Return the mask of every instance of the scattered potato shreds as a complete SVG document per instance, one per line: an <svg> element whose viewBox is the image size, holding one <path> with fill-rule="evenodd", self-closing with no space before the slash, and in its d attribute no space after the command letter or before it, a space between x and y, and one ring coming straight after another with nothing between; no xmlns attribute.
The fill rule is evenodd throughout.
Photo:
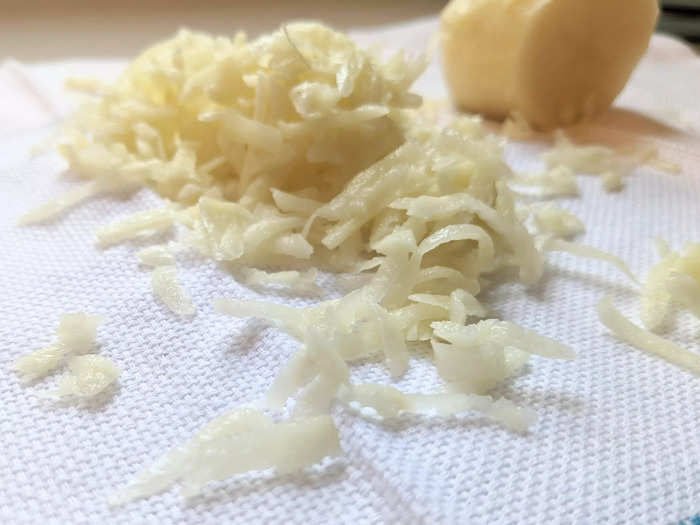
<svg viewBox="0 0 700 525"><path fill-rule="evenodd" d="M298 339L302 338L303 330L307 323L307 320L303 312L289 306L263 301L219 298L215 300L214 306L215 310L219 313L236 317L254 317L266 319L273 322L284 331Z"/></svg>
<svg viewBox="0 0 700 525"><path fill-rule="evenodd" d="M641 297L641 319L645 327L652 331L656 331L662 326L666 319L671 306L672 298L667 286L667 282L670 275L677 265L678 259L678 254L673 253L669 253L659 262L650 269L642 286Z"/></svg>
<svg viewBox="0 0 700 525"><path fill-rule="evenodd" d="M615 307L609 297L603 297L598 306L598 313L600 321L618 338L641 350L660 357L671 363L700 375L700 355L683 349L672 342L661 337L636 325L623 316Z"/></svg>
<svg viewBox="0 0 700 525"><path fill-rule="evenodd" d="M698 318L700 318L700 283L692 276L685 274L672 274L667 282L667 286L673 300L680 304Z"/></svg>
<svg viewBox="0 0 700 525"><path fill-rule="evenodd" d="M68 356L85 354L91 350L94 344L97 328L102 321L101 317L88 315L83 313L63 314L56 332L57 343L35 351L28 355L18 358L13 365L14 370L18 373L23 382L29 382L40 378L58 368Z"/></svg>
<svg viewBox="0 0 700 525"><path fill-rule="evenodd" d="M534 223L539 232L553 235L565 238L571 237L582 233L586 230L583 223L579 218L568 212L551 204L536 207L533 214Z"/></svg>
<svg viewBox="0 0 700 525"><path fill-rule="evenodd" d="M508 428L521 432L526 430L536 422L537 417L534 411L520 407L509 401L504 399L494 401L490 396L482 396L470 394L450 393L428 394L405 394L393 387L386 385L366 383L353 385L341 389L339 396L345 403L357 403L364 408L372 408L381 418L396 418L403 414L414 414L448 416L470 411L480 413L501 423Z"/></svg>
<svg viewBox="0 0 700 525"><path fill-rule="evenodd" d="M290 471L339 452L336 431L328 412L332 403L348 389L389 416L404 408L419 414L477 411L520 431L534 422L534 414L507 401L472 395L495 387L520 370L532 353L552 358L573 358L572 350L511 323L489 320L473 325L465 324L488 313L477 297L496 271L514 267L525 286L537 283L544 269L543 257L516 210L515 196L508 186L514 177L503 158L503 140L486 134L479 118L461 117L439 129L412 110L422 101L408 90L427 64L425 57L410 59L399 53L386 61L356 47L348 37L316 23L295 23L250 42L241 33L231 40L184 31L138 56L114 85L101 87L99 96L83 105L68 125L60 150L77 176L93 181L104 191L143 185L170 201L165 207L131 216L101 230L97 236L102 247L174 229L184 243L230 269L243 269L250 284L313 285L313 275L290 271L267 273L258 268L300 267L298 262L336 272L369 272L369 283L343 297L301 309L266 302L217 299L215 310L234 316L268 318L299 341L300 348L280 371L266 397L268 408L279 410L293 397L293 419L279 425L257 412L239 409L213 421L186 445L171 452L156 470L145 472L114 501L122 502L155 493L182 479L186 496L198 493L206 482L244 471L273 467ZM367 387L352 390L349 367L354 361L381 356L392 379L402 376L410 366L411 345L419 343L433 348L439 373L447 384L464 392L423 395ZM191 299L178 283L172 254L162 246L139 251L140 262L152 266L153 291L175 314L193 315ZM570 185L573 175L559 167L546 180Z"/></svg>
<svg viewBox="0 0 700 525"><path fill-rule="evenodd" d="M41 223L50 221L65 211L91 197L97 195L100 191L99 185L97 181L92 181L82 185L67 193L39 207L32 210L21 217L18 221L19 225L28 225Z"/></svg>
<svg viewBox="0 0 700 525"><path fill-rule="evenodd" d="M544 174L537 176L521 177L520 184L542 184L542 196L564 195L566 190L565 179L561 177L555 178L550 175L554 170L563 169L573 173L600 175L602 187L608 192L619 191L623 185L624 177L628 175L638 166L646 164L668 173L680 173L680 167L673 163L659 159L657 149L652 146L639 146L632 150L623 153L606 146L596 145L579 145L572 142L563 130L557 130L555 134L555 141L554 146L543 154L542 158L549 169ZM574 182L568 182L572 190ZM518 176L513 181L518 184Z"/></svg>
<svg viewBox="0 0 700 525"><path fill-rule="evenodd" d="M341 451L336 428L330 416L326 415L280 423L276 423L262 413L252 409L240 408L231 411L209 422L186 443L171 450L157 464L138 473L130 483L110 498L110 505L119 505L141 497L145 497L164 491L178 481L182 482L181 494L186 498L199 494L206 483L227 478L237 473L274 468L279 472L292 472L318 462L325 458L341 455Z"/></svg>
<svg viewBox="0 0 700 525"><path fill-rule="evenodd" d="M152 236L166 231L172 227L175 219L174 214L171 210L163 209L156 209L137 213L115 222L107 226L98 229L97 234L98 243L102 247L108 247L128 240Z"/></svg>
<svg viewBox="0 0 700 525"><path fill-rule="evenodd" d="M542 158L549 167L565 166L576 173L595 174L601 174L609 172L617 172L622 169L632 168L632 164L610 148L597 145L577 145L572 142L563 131L559 130L555 135L555 147L543 154Z"/></svg>
<svg viewBox="0 0 700 525"><path fill-rule="evenodd" d="M61 379L56 390L53 394L59 397L72 397L85 398L92 397L102 392L117 380L119 371L110 360L103 356L92 355L73 356L68 362L69 373Z"/></svg>
<svg viewBox="0 0 700 525"><path fill-rule="evenodd" d="M511 180L511 184L516 187L532 187L536 188L538 196L545 197L574 196L579 195L579 187L574 173L568 166L558 166L546 169L543 173L528 174L516 174Z"/></svg>
<svg viewBox="0 0 700 525"><path fill-rule="evenodd" d="M555 359L574 359L576 355L571 348L563 344L507 321L500 321L493 319L480 321L472 325L464 326L451 322L436 322L432 324L436 336L453 344L468 344L477 345L481 342L487 341L501 346L518 348L529 353Z"/></svg>
<svg viewBox="0 0 700 525"><path fill-rule="evenodd" d="M171 250L166 246L157 245L144 248L138 251L137 256L141 264L152 267L165 266L171 266L175 265L175 258Z"/></svg>
<svg viewBox="0 0 700 525"><path fill-rule="evenodd" d="M662 259L650 269L642 286L641 304L642 308L641 319L648 330L655 331L661 328L668 315L672 302L675 301L695 315L700 314L700 243L688 243L682 253L672 251L666 242L661 239L656 239L657 250Z"/></svg>
<svg viewBox="0 0 700 525"><path fill-rule="evenodd" d="M39 349L27 355L19 357L13 364L13 368L20 376L20 380L25 383L33 381L46 375L59 367L67 354L67 349L63 346L59 344L55 344Z"/></svg>
<svg viewBox="0 0 700 525"><path fill-rule="evenodd" d="M181 316L187 316L194 315L195 310L190 297L177 280L177 269L173 266L158 266L153 269L151 276L152 286L154 295L164 303L171 312Z"/></svg>
<svg viewBox="0 0 700 525"><path fill-rule="evenodd" d="M618 191L622 188L623 184L623 174L619 172L607 172L602 174L601 175L601 181L604 189L608 192L613 192Z"/></svg>
<svg viewBox="0 0 700 525"><path fill-rule="evenodd" d="M73 313L71 314L64 314L61 318L57 332L59 343L69 349L71 353L78 355L88 353L92 348L95 341L97 329L103 321L103 317L81 313Z"/></svg>
<svg viewBox="0 0 700 525"><path fill-rule="evenodd" d="M44 395L48 397L62 398L66 397L85 398L93 397L103 391L119 377L119 370L105 357L88 354L94 346L97 328L102 321L101 317L78 313L62 315L57 332L57 343L19 358L14 364L14 368L20 375L22 381L27 382L38 379L62 366L67 359L69 372L60 379L56 390Z"/></svg>
<svg viewBox="0 0 700 525"><path fill-rule="evenodd" d="M434 336L450 343L446 344L436 339L430 340L435 356L435 363L441 377L453 387L464 392L482 394L487 392L519 372L529 359L530 354L536 354L547 358L574 359L576 354L568 347L512 323L490 319L466 326L449 321L436 321L431 324Z"/></svg>
<svg viewBox="0 0 700 525"><path fill-rule="evenodd" d="M426 329L449 343L431 341L439 374L448 382L466 392L485 393L519 371L532 353L551 358L571 359L576 356L570 348L510 323L491 320L468 326L450 321L450 304L435 296L417 295L412 300L425 301L394 310L386 310L369 300L366 289L361 289L343 298L301 310L275 305L266 308L264 304L229 300L219 302L219 311L239 316L252 315L273 318L302 342L304 347L283 369L267 396L271 408L281 408L289 397L297 397L298 408L314 413L311 407L315 406L305 393L316 390L316 396L326 407L348 380L347 366L343 362L380 353L384 354L389 369L394 377L406 370L408 355L404 340L411 340L411 332ZM415 314L407 317L407 309L415 309Z"/></svg>
<svg viewBox="0 0 700 525"><path fill-rule="evenodd" d="M473 411L484 415L489 418L502 424L507 428L520 432L524 432L533 426L537 420L537 415L533 410L526 407L520 407L508 399L502 398L495 400L489 396L482 396L447 393L443 394L411 394L407 395L413 407L413 411L418 414L446 416L467 411Z"/></svg>
<svg viewBox="0 0 700 525"><path fill-rule="evenodd" d="M616 267L630 278L633 282L637 283L638 281L634 274L630 270L626 262L620 258L592 247L582 245L554 238L546 238L542 243L542 249L549 251L555 251L569 253L584 258L604 261Z"/></svg>
<svg viewBox="0 0 700 525"><path fill-rule="evenodd" d="M318 273L315 267L305 272L293 271L268 272L252 268L247 268L242 271L247 285L252 286L281 285L299 293L319 294L322 290L316 283Z"/></svg>

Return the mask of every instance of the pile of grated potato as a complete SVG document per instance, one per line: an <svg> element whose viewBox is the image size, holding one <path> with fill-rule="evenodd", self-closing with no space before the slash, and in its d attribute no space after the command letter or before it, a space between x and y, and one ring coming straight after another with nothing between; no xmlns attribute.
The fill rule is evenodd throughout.
<svg viewBox="0 0 700 525"><path fill-rule="evenodd" d="M250 285L268 282L305 292L317 291L316 270L368 274L368 283L341 298L301 309L270 303L221 298L213 306L224 315L267 318L299 341L299 350L281 370L264 400L267 410L282 411L290 398L296 402L288 419L279 423L254 408L237 408L211 422L187 443L169 452L157 466L146 469L110 500L116 504L156 493L181 480L185 496L197 494L207 482L245 471L274 467L281 471L295 470L341 453L337 432L329 411L334 402L371 411L379 418L393 418L405 413L447 415L474 410L520 432L534 424L536 414L505 399L494 400L487 393L521 370L532 354L563 360L575 357L572 349L512 323L491 318L477 297L497 272L514 268L524 286L536 283L544 271L541 250L558 250L605 259L628 271L621 260L556 238L582 232L578 219L555 207L533 209L535 224L548 237L537 240L527 229L509 184L529 181L515 177L503 160L503 140L484 133L478 118L462 117L439 129L420 115L421 98L409 90L428 62L425 57L409 58L400 53L385 59L357 47L348 37L317 23L293 23L250 42L243 33L229 39L184 31L138 56L113 86L96 86L94 99L84 104L67 125L59 149L72 171L87 181L82 187L26 215L24 223L49 221L80 201L99 194L149 188L165 198L163 206L105 226L96 233L101 247L169 231L178 225L188 232L175 243L149 247L137 253L141 263L151 268L154 293L177 315L195 313L188 294L177 282L176 254L192 248L234 270L242 270ZM445 389L431 393L401 392L390 385L351 384L348 367L357 359L380 355L394 379L406 373L413 345L429 346Z"/></svg>

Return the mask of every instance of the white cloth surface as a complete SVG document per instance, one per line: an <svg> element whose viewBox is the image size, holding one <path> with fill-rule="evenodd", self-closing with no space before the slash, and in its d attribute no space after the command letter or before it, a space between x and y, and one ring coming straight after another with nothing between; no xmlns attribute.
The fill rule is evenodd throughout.
<svg viewBox="0 0 700 525"><path fill-rule="evenodd" d="M28 148L43 138L68 109L59 81L67 71L113 76L120 64L71 62L29 66L7 65L0 69L0 240L0 291L0 523L158 523L305 523L673 523L700 512L700 423L697 413L700 380L691 374L612 339L597 321L594 305L606 293L626 312L636 318L638 293L620 272L602 263L552 253L544 281L532 290L509 284L487 294L495 314L571 345L580 355L575 362L559 362L534 357L526 372L498 392L537 411L541 419L528 435L518 435L480 418L414 419L381 426L340 410L334 412L346 456L308 474L280 477L265 473L242 476L209 485L202 496L184 505L176 490L110 510L105 498L141 468L193 434L203 424L228 409L260 398L296 343L261 321L237 320L213 313L215 296L265 297L240 285L211 262L192 256L179 262L179 278L191 294L198 313L192 320L177 319L152 297L149 272L138 267L133 243L103 251L95 248L94 229L115 218L158 204L158 196L143 191L130 201L107 197L86 202L55 224L21 229L14 224L22 213L76 184L58 174L65 168L55 152L28 159ZM700 180L691 136L665 133L659 143L676 152L686 171L677 177L642 167L628 180L622 193L606 194L596 178L580 177L581 197L560 202L585 221L588 231L579 241L623 257L640 274L656 260L650 240L659 235L678 247L687 240L700 241ZM61 313L74 311L104 315L106 322L98 331L99 353L112 359L122 371L116 395L87 409L40 400L35 394L52 388L56 376L23 388L9 368L17 357L51 342ZM656 36L649 56L620 100L623 106L653 113L660 90L673 89L663 107L699 111L700 61L676 41ZM430 20L362 33L359 37L414 48L427 42L436 22ZM440 384L431 366L416 358L398 386L411 391L430 391ZM681 315L669 335L686 348L698 349L698 321ZM536 167L540 145L509 146L506 157L515 169ZM419 91L431 97L445 96L437 62L418 83ZM389 382L389 374L381 364L367 363L353 370L356 379ZM270 299L306 305L315 299L272 294ZM661 61L665 79L654 81L653 60Z"/></svg>

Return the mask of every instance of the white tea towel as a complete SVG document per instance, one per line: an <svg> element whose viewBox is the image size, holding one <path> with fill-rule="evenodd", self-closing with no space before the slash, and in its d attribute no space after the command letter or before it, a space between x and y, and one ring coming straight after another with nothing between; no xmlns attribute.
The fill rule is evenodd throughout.
<svg viewBox="0 0 700 525"><path fill-rule="evenodd" d="M198 313L192 320L177 319L152 297L149 273L138 266L133 243L102 251L95 247L95 228L115 218L156 205L159 198L145 190L129 201L110 197L93 199L50 226L20 228L15 225L18 216L77 183L58 174L66 167L54 152L29 159L28 148L46 137L70 107L60 85L66 72L113 77L121 63L77 62L22 66L10 63L0 69L0 293L0 523L136 524L295 523L305 524L647 523L677 522L700 512L700 420L697 415L700 378L614 340L596 320L595 305L602 295L611 295L623 311L636 317L638 292L617 270L600 263L555 253L543 282L532 291L513 284L489 293L487 298L497 315L574 346L580 357L571 363L534 358L528 370L498 392L539 412L540 420L528 435L517 435L477 417L411 420L381 426L342 411L335 412L345 456L307 474L278 477L265 473L241 476L213 484L187 505L174 490L115 509L107 506L106 497L141 468L190 436L212 418L231 408L261 398L296 343L261 321L237 320L213 313L214 296L265 297L240 285L209 261L190 256L180 264L180 279L191 294ZM563 200L561 205L585 220L587 232L579 241L627 259L638 274L655 262L651 239L660 235L676 246L688 240L700 241L700 152L698 139L689 132L670 130L640 116L639 112L687 129L700 123L700 59L673 38L655 36L649 54L620 99L619 106L592 127L602 137L657 142L665 158L683 164L684 174L675 176L640 167L621 193L606 194L596 178L581 177L581 198ZM123 372L115 396L86 409L52 404L35 395L53 387L54 378L23 388L9 368L17 357L51 342L61 312L102 314L107 320L98 332L99 353L112 359ZM428 42L437 22L433 19L358 32L359 39L416 49ZM398 386L425 392L440 384L433 370L416 360ZM681 315L669 336L691 350L700 348L698 321ZM446 96L438 62L433 63L417 88L431 99ZM506 152L515 169L536 166L539 146L512 145ZM367 363L352 371L358 380L389 381L385 368ZM313 299L274 295L267 298L292 304L309 304Z"/></svg>

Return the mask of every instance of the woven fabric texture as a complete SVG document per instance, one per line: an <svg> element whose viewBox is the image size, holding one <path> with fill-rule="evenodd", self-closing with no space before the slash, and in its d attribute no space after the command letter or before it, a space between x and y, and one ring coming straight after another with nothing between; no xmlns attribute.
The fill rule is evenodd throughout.
<svg viewBox="0 0 700 525"><path fill-rule="evenodd" d="M625 313L638 317L638 290L618 270L600 262L553 253L543 282L529 291L515 284L498 287L484 298L497 315L573 346L580 355L575 362L559 362L533 358L525 372L497 392L536 410L541 419L528 435L517 435L477 417L407 419L395 424L377 424L338 409L334 412L345 456L300 475L277 477L269 473L245 475L209 485L201 496L184 505L176 490L110 510L105 498L138 470L193 434L201 425L230 408L259 399L297 343L261 321L232 319L212 312L215 296L264 298L296 305L310 304L318 299L252 291L206 260L191 255L178 262L180 280L192 296L198 314L190 320L177 319L152 297L149 272L140 268L134 255L138 242L104 250L95 247L95 228L113 219L157 205L158 197L144 190L130 200L95 198L52 225L19 229L14 223L22 213L77 184L60 172L66 167L54 152L30 159L26 151L45 136L67 108L57 86L65 65L47 64L4 73L25 75L15 88L31 82L39 94L25 94L22 103L46 96L53 106L40 120L33 105L30 124L0 137L0 291L0 523L200 524L217 523L388 523L660 523L677 521L700 511L700 421L697 416L700 381L693 375L614 340L597 321L594 307L602 295L610 295ZM581 195L560 204L583 219L588 229L579 241L625 258L636 273L644 273L656 260L650 239L663 236L675 247L700 238L700 177L687 167L700 161L683 150L684 173L676 177L643 167L637 170L620 193L606 194L595 177L580 177ZM37 394L54 386L57 375L23 388L9 368L17 357L51 342L61 313L75 311L104 315L106 321L98 332L99 354L109 357L122 371L117 392L84 408L41 400ZM436 22L431 20L397 28L380 28L359 36L399 45L426 41ZM398 386L413 391L430 391L440 384L432 366L418 356ZM681 314L668 335L687 348L698 349L698 321ZM507 147L508 162L516 169L533 169L542 146L512 146ZM367 363L353 369L354 379L387 382L391 378L380 363ZM444 94L437 62L419 83L419 90L435 98ZM684 55L676 67L673 56L664 58L667 72L695 60L695 93L700 92L699 60ZM82 69L113 72L116 65L82 64ZM646 90L639 82L625 101Z"/></svg>

